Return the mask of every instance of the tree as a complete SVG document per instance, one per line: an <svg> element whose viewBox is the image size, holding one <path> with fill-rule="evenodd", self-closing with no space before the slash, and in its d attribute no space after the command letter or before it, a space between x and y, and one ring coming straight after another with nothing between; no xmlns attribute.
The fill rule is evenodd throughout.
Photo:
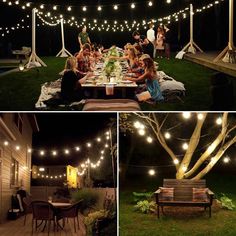
<svg viewBox="0 0 236 236"><path fill-rule="evenodd" d="M182 159L180 161L175 151L175 147L171 147L168 141L165 133L166 127L170 123L170 117L173 123L177 120L175 117L181 114L176 114L144 113L133 113L133 115L129 115L125 117L121 115L120 124L121 131L125 132L127 131L133 131L130 124L134 123L133 118L134 116L139 119L135 124L136 129L140 129L143 124L152 134L154 138L168 154L168 157L172 160L175 165L176 171L176 178L179 179L189 178L196 180L203 178L206 174L210 172L215 165L221 160L225 153L236 141L236 124L235 117L229 118L229 113L223 113L221 118L218 118L217 122L220 128L218 129L212 128L213 125L207 119L209 115L209 120L216 114L200 113L195 113L197 118L196 121L190 121L194 130L186 130L189 132L191 131L190 137L188 143L184 147L186 151L183 155ZM202 132L211 129L213 129L213 134L209 138L209 142L206 146L201 142ZM203 152L198 154L197 150L200 145ZM188 118L191 114L189 113L183 113ZM187 131L182 129L182 131Z"/></svg>

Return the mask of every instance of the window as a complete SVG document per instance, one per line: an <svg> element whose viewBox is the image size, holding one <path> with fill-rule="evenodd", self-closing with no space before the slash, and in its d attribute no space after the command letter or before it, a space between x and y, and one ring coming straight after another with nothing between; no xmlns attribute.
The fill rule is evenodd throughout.
<svg viewBox="0 0 236 236"><path fill-rule="evenodd" d="M15 114L14 115L14 122L18 129L21 134L22 134L23 126L23 115L18 113L17 113Z"/></svg>
<svg viewBox="0 0 236 236"><path fill-rule="evenodd" d="M11 171L10 176L11 176L10 181L10 185L13 186L17 185L18 184L19 170L19 162L17 161L13 158L11 160L11 169L10 167Z"/></svg>

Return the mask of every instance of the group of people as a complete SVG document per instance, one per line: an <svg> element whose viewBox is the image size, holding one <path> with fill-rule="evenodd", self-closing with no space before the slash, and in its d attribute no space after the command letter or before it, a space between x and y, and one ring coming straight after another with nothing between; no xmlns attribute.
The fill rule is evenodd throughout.
<svg viewBox="0 0 236 236"><path fill-rule="evenodd" d="M161 58L165 55L167 59L170 59L170 52L171 34L170 30L165 26L162 25L157 28L157 33L155 33L154 26L152 23L149 26L149 30L147 31L147 35L142 35L137 31L133 32L133 37L137 46L140 46L143 50L143 51L151 56L151 58Z"/></svg>
<svg viewBox="0 0 236 236"><path fill-rule="evenodd" d="M112 57L109 59L123 60L127 60L129 67L129 71L133 77L127 76L123 79L136 82L139 86L136 92L136 99L140 101L147 101L154 102L163 100L163 98L157 76L157 67L153 59L154 53L154 45L148 38L139 34L136 30L133 34L135 40L135 44L127 43L124 48L124 55L121 57ZM86 31L86 27L84 27L78 38L81 50L73 56L75 57L69 57L66 61L65 67L61 74L62 74L61 91L61 95L64 100L71 101L79 100L87 96L86 91L83 91L81 85L89 78L93 75L95 65L99 60L103 60L103 56L109 49L105 50L103 46L101 45L92 44L88 34Z"/></svg>

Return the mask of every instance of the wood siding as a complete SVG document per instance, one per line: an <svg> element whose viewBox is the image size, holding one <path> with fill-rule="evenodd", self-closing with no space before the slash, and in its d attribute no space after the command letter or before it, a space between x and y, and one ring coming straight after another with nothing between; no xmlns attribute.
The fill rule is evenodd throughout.
<svg viewBox="0 0 236 236"><path fill-rule="evenodd" d="M2 158L1 156L2 164L2 170L1 187L2 185L1 193L1 197L0 222L4 221L6 218L8 210L11 208L11 196L16 193L18 187L23 186L26 191L30 192L30 178L31 174L30 170L31 166L31 154L27 153L28 148L31 148L32 144L32 130L27 114L23 114L23 129L21 134L18 129L14 122L14 113L7 113L3 114L2 118L5 124L8 128L15 136L16 140L15 141L0 124L0 148L2 151ZM11 161L13 157L19 163L19 167L18 182L17 186L10 186ZM4 146L3 142L6 140L9 142L9 146ZM15 149L16 145L20 145L20 151Z"/></svg>

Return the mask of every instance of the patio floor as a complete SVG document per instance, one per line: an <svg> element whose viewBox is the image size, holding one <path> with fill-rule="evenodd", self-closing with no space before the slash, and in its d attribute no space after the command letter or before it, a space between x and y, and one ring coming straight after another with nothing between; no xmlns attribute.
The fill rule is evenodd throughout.
<svg viewBox="0 0 236 236"><path fill-rule="evenodd" d="M31 225L32 215L28 214L27 217L25 227L24 224L24 216L23 216L16 220L12 221L8 221L4 223L0 224L0 235L3 236L25 236L32 235L31 232ZM53 224L51 223L50 235L59 236L76 236L74 235L84 236L86 235L86 231L85 226L83 223L83 216L79 215L79 220L80 230L76 229L76 234L74 231L74 226L73 219L69 219L68 224L66 220L65 226L63 230L59 229L58 230L57 232L56 229L54 233L53 229ZM45 232L41 232L43 227L39 227L36 233L35 228L33 234L34 235L40 236L44 236L48 235L47 230L47 226L44 231Z"/></svg>

